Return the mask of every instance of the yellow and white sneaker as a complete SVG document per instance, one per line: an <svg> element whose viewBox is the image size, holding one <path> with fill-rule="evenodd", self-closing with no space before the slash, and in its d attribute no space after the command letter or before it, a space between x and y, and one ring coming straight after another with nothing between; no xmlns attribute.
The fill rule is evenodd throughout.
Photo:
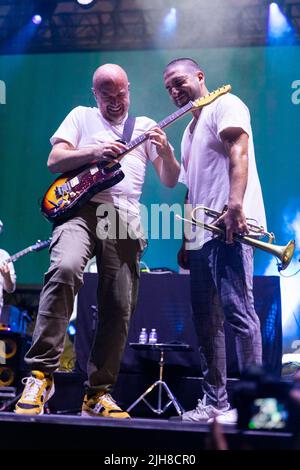
<svg viewBox="0 0 300 470"><path fill-rule="evenodd" d="M25 386L21 397L16 404L14 412L18 414L29 415L40 415L44 413L44 405L51 397L55 392L53 377L49 374L44 373L40 371L32 371L32 375L23 379L22 381Z"/></svg>
<svg viewBox="0 0 300 470"><path fill-rule="evenodd" d="M85 395L82 407L82 411L81 416L104 417L122 419L127 419L131 417L127 412L122 410L111 396L109 393L105 393L105 391L100 391L95 395L89 398Z"/></svg>

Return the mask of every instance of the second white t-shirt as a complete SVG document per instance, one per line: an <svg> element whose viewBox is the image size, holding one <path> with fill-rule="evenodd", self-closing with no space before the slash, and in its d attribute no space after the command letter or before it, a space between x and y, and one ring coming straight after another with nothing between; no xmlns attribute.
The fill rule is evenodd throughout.
<svg viewBox="0 0 300 470"><path fill-rule="evenodd" d="M186 127L183 137L181 147L182 161L181 172L179 180L186 185L189 191L189 202L193 208L200 204L221 212L228 201L230 185L229 178L229 158L225 151L220 135L224 129L232 127L242 128L249 135L248 162L248 180L243 202L243 209L247 218L255 219L253 223L266 228L266 219L262 193L256 166L249 110L239 98L231 94L226 94L202 109L193 133L190 133L190 124ZM202 243L208 241L213 235L205 229ZM211 219L204 217L204 222L210 223Z"/></svg>

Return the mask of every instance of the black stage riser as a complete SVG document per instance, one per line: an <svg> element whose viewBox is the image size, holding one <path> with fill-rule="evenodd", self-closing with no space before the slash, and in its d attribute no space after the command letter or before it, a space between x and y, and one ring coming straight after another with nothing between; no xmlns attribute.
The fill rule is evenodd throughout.
<svg viewBox="0 0 300 470"><path fill-rule="evenodd" d="M137 342L141 327L146 327L149 333L152 327L157 329L159 342L183 342L191 345L194 352L171 352L165 354L166 364L177 366L177 375L198 377L201 373L197 339L193 323L190 296L190 281L188 275L172 274L150 274L142 273L136 310L131 321L128 340L122 360L121 371L127 373L143 373L156 370L158 360L152 352L135 351L129 346L129 342ZM275 375L281 375L282 340L281 315L280 281L278 276L254 276L254 295L256 311L260 319L263 345L263 361L268 371ZM97 274L87 273L84 276L84 285L81 289L78 296L77 331L75 342L75 347L77 359L76 370L85 373L87 360L93 340L97 318L95 307L97 303L96 297L98 278ZM237 377L239 374L234 335L229 325L225 324L226 335L227 369L229 377Z"/></svg>
<svg viewBox="0 0 300 470"><path fill-rule="evenodd" d="M208 440L210 431L208 427L191 424L174 423L163 420L158 421L133 419L120 422L101 418L90 418L45 416L34 418L16 416L9 413L0 413L0 450L24 449L45 450L97 450L99 459L112 454L124 454L128 455L138 452L148 455L152 453L171 454L194 453L199 453L200 450L212 448ZM291 449L295 444L292 437L287 434L259 434L255 433L245 436L233 430L224 431L230 449Z"/></svg>

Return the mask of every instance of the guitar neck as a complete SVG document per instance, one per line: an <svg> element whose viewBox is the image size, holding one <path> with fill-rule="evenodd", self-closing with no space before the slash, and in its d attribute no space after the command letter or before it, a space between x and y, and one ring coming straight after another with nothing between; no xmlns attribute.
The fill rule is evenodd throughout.
<svg viewBox="0 0 300 470"><path fill-rule="evenodd" d="M163 129L194 109L198 109L203 107L211 103L218 98L223 95L231 91L231 85L226 85L221 87L205 96L198 99L194 101L190 101L184 106L167 117L163 120L155 125ZM147 133L142 134L127 144L127 149L116 156L119 160L133 149L140 145L147 140ZM113 166L114 163L108 163L107 167ZM102 165L100 163L99 167Z"/></svg>
<svg viewBox="0 0 300 470"><path fill-rule="evenodd" d="M156 124L156 127L158 127L162 129L165 128L174 122L178 119L182 117L193 109L194 105L192 101L190 101L190 102L161 121ZM127 149L123 152L118 155L118 158L122 157L133 149L137 147L147 140L147 138L146 133L144 133L139 136L127 144Z"/></svg>
<svg viewBox="0 0 300 470"><path fill-rule="evenodd" d="M13 255L6 260L5 260L7 263L12 262L14 262L21 257L25 255L31 251L31 247L24 249Z"/></svg>
<svg viewBox="0 0 300 470"><path fill-rule="evenodd" d="M39 251L49 246L52 239L52 238L47 239L49 240L41 241L39 240L36 244L29 246L26 248L14 254L3 261L3 263L7 263L14 262L20 258L21 257L31 252L34 252Z"/></svg>

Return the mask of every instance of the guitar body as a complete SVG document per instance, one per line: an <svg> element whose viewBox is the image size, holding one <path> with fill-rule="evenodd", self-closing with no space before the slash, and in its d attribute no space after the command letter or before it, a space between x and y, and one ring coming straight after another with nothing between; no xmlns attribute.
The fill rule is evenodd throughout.
<svg viewBox="0 0 300 470"><path fill-rule="evenodd" d="M42 199L41 210L44 216L50 221L54 222L67 219L80 207L97 193L113 186L122 180L125 176L119 163L109 163L105 162L83 167L71 172L65 173L58 177L51 185ZM226 85L203 97L190 102L157 124L162 129L186 114L209 104L219 97L231 91L231 85ZM135 139L127 144L127 149L115 157L120 158L146 141L147 137L146 133L139 136Z"/></svg>
<svg viewBox="0 0 300 470"><path fill-rule="evenodd" d="M106 165L96 164L93 166L86 167L62 174L51 184L44 196L41 203L41 210L44 216L49 220L53 222L59 221L69 217L80 207L97 193L113 186L122 180L125 176L121 169L119 162L112 165L106 163Z"/></svg>

